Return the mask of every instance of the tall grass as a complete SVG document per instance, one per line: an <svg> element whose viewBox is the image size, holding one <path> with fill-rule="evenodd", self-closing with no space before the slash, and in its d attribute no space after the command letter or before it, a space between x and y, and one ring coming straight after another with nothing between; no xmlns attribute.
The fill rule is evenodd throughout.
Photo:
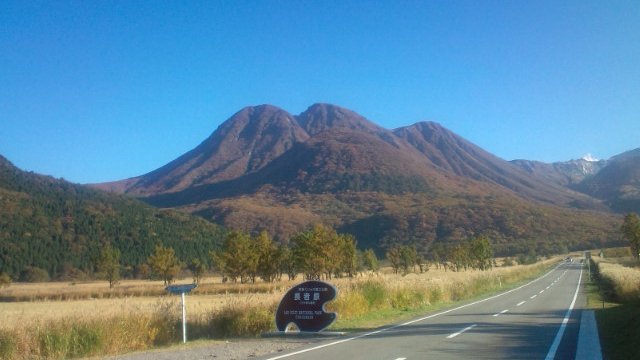
<svg viewBox="0 0 640 360"><path fill-rule="evenodd" d="M602 285L604 294L611 300L621 303L640 302L640 268L636 267L632 267L632 265L638 265L636 260L628 259L623 258L621 259L597 259L592 262Z"/></svg>

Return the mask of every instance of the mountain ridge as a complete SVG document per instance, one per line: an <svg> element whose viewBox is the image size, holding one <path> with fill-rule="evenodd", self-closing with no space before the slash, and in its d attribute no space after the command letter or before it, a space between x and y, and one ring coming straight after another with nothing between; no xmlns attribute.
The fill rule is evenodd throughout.
<svg viewBox="0 0 640 360"><path fill-rule="evenodd" d="M616 215L607 214L609 201L580 192L580 188L568 185L593 175L578 173L579 161L571 165L545 164L540 162L503 160L434 122L421 122L392 130L384 129L353 111L332 104L317 103L295 116L275 106L265 105L244 108L222 124L199 146L160 169L134 179L96 185L103 188L116 188L157 207L172 208L198 215L227 227L250 232L265 230L282 241L318 222L352 233L364 244L374 247L379 253L396 241L410 243L425 251L435 242L456 242L479 233L494 236L498 251L505 253L520 251L528 246L544 248L550 240L571 247L609 243L617 237Z"/></svg>

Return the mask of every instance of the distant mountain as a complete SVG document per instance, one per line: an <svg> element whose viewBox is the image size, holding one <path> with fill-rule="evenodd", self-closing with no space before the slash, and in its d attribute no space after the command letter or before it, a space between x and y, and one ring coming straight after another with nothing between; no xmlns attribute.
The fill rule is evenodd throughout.
<svg viewBox="0 0 640 360"><path fill-rule="evenodd" d="M591 159L577 159L564 162L549 163L545 163L537 161L523 160L513 160L512 163L518 166L531 175L539 179L555 183L561 186L572 188L581 183L586 178L597 173L607 164L607 160L592 160Z"/></svg>
<svg viewBox="0 0 640 360"><path fill-rule="evenodd" d="M81 272L90 273L94 271L94 260L106 243L121 251L121 263L134 271L143 263L159 244L173 247L182 261L189 261L194 258L199 258L206 263L210 262L207 251L217 249L224 235L224 229L200 218L171 210L159 210L130 197L113 194L46 176L20 170L5 158L0 155L0 272L16 278L25 267L34 266L47 270L52 277L64 278Z"/></svg>
<svg viewBox="0 0 640 360"><path fill-rule="evenodd" d="M640 148L613 157L607 160L580 159L550 164L532 161L516 160L512 162L529 173L534 177L559 184L601 200L614 212L640 212Z"/></svg>
<svg viewBox="0 0 640 360"><path fill-rule="evenodd" d="M640 148L613 157L605 162L605 166L597 172L587 177L581 182L575 186L575 188L596 198L604 200L613 210L620 212L640 212Z"/></svg>
<svg viewBox="0 0 640 360"><path fill-rule="evenodd" d="M155 206L173 208L200 215L215 222L247 231L267 230L282 240L318 221L350 232L357 236L361 244L368 244L381 252L393 242L411 242L426 250L433 241L455 241L480 233L493 234L499 241L501 251L511 252L531 246L542 247L551 240L571 246L588 243L607 242L614 239L615 217L604 213L582 212L574 209L607 210L601 201L565 186L553 176L536 176L520 164L508 162L496 157L436 123L425 122L393 130L384 129L352 111L331 104L315 104L297 117L270 105L244 108L224 123L199 146L158 170L136 178L93 186L134 195ZM589 230L582 235L566 231L578 227ZM566 244L568 236L574 244Z"/></svg>

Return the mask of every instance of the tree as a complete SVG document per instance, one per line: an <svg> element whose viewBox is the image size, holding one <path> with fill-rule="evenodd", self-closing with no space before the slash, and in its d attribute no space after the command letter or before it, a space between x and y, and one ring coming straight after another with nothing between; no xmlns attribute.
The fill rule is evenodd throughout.
<svg viewBox="0 0 640 360"><path fill-rule="evenodd" d="M286 273L288 276L288 280L295 280L298 274L298 267L295 255L290 248L283 244L279 249L281 262L280 265L280 273Z"/></svg>
<svg viewBox="0 0 640 360"><path fill-rule="evenodd" d="M114 285L118 284L120 279L120 251L109 246L105 246L102 250L97 260L96 266L98 273L98 277L108 281L110 289L112 289Z"/></svg>
<svg viewBox="0 0 640 360"><path fill-rule="evenodd" d="M281 252L278 246L267 233L266 231L262 231L259 235L252 239L253 247L257 257L257 273L265 282L273 282L279 274L281 258L280 259Z"/></svg>
<svg viewBox="0 0 640 360"><path fill-rule="evenodd" d="M446 255L442 243L434 243L432 246L430 253L431 259L435 264L437 269L439 269L440 265L444 265L444 263L446 260Z"/></svg>
<svg viewBox="0 0 640 360"><path fill-rule="evenodd" d="M627 213L624 218L623 224L621 228L625 239L629 242L631 250L633 256L636 260L640 260L640 219L636 213Z"/></svg>
<svg viewBox="0 0 640 360"><path fill-rule="evenodd" d="M338 234L338 239L341 243L341 266L339 272L344 272L347 276L352 277L356 275L358 264L358 259L356 247L356 238L349 234Z"/></svg>
<svg viewBox="0 0 640 360"><path fill-rule="evenodd" d="M397 274L399 269L401 265L401 256L399 246L395 245L388 249L386 253L386 257L390 262L395 274Z"/></svg>
<svg viewBox="0 0 640 360"><path fill-rule="evenodd" d="M485 236L480 236L473 239L469 245L469 255L471 262L471 266L475 269L483 270L488 270L492 268L493 253L489 239Z"/></svg>
<svg viewBox="0 0 640 360"><path fill-rule="evenodd" d="M5 287L9 287L11 284L11 280L9 276L5 274L0 274L0 288Z"/></svg>
<svg viewBox="0 0 640 360"><path fill-rule="evenodd" d="M236 231L232 231L227 236L222 246L223 250L218 253L210 252L211 257L224 279L228 277L232 282L236 282L239 278L242 284L250 280L254 280L257 272L258 256L255 251L255 247L252 243L252 240L249 235Z"/></svg>
<svg viewBox="0 0 640 360"><path fill-rule="evenodd" d="M37 282L50 282L50 277L47 271L38 267L26 266L20 274L19 278L21 282L28 282L32 283Z"/></svg>
<svg viewBox="0 0 640 360"><path fill-rule="evenodd" d="M191 261L187 267L192 274L193 282L195 284L199 284L202 277L206 269L206 266L198 259L196 258Z"/></svg>
<svg viewBox="0 0 640 360"><path fill-rule="evenodd" d="M450 256L450 260L453 266L455 271L459 271L463 269L467 269L469 262L469 257L466 244L456 244L451 250L449 256Z"/></svg>
<svg viewBox="0 0 640 360"><path fill-rule="evenodd" d="M364 254L363 255L363 260L364 266L370 270L370 271L377 272L379 268L378 260L373 250L369 248L369 249L365 250Z"/></svg>
<svg viewBox="0 0 640 360"><path fill-rule="evenodd" d="M150 256L147 261L154 273L163 279L165 286L171 283L176 275L178 274L182 266L181 262L176 258L174 249L170 247L165 247L162 245L155 246L155 253Z"/></svg>
<svg viewBox="0 0 640 360"><path fill-rule="evenodd" d="M414 247L406 245L401 245L399 249L400 253L400 264L402 268L405 276L410 272L410 270L414 270L417 262L417 253Z"/></svg>

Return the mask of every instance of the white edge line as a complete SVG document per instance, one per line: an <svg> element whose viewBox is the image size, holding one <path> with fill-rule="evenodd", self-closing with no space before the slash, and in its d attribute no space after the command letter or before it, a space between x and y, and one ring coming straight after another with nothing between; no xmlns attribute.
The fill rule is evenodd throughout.
<svg viewBox="0 0 640 360"><path fill-rule="evenodd" d="M569 307L563 320L559 330L550 348L545 360L550 360L554 359L556 353L565 330L569 319L577 298L579 292L583 268L580 269L580 274L577 287L572 301Z"/></svg>
<svg viewBox="0 0 640 360"><path fill-rule="evenodd" d="M375 331L344 339L302 350L269 358L266 360L276 360L304 353L335 345L362 338L411 324L422 321L454 311L499 297L518 290L542 279L550 274L563 264L560 264L542 276L516 288L485 299L480 300L454 308L407 322L400 324L388 327Z"/></svg>

